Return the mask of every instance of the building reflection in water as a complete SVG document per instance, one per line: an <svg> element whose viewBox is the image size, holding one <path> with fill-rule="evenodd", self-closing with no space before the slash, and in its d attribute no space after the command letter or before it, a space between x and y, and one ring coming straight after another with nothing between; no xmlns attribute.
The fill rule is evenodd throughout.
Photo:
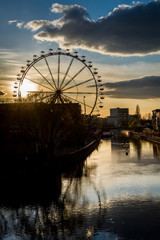
<svg viewBox="0 0 160 240"><path fill-rule="evenodd" d="M117 131L115 131L113 137L111 139L111 145L112 153L114 153L114 154L119 156L119 158L123 158L124 155L128 156L130 149L130 145L129 140L127 135L123 134L121 134Z"/></svg>
<svg viewBox="0 0 160 240"><path fill-rule="evenodd" d="M132 138L131 137L130 142L132 142L133 146L134 147L137 154L137 158L140 162L141 159L142 149L142 141L140 139L136 139Z"/></svg>
<svg viewBox="0 0 160 240"><path fill-rule="evenodd" d="M0 212L0 239L5 240L34 240L51 240L69 240L73 239L110 240L122 239L126 240L137 239L160 239L160 164L154 165L152 160L149 165L140 165L138 159L136 144L130 141L129 148L129 153L126 157L125 150L121 145L117 145L114 143L124 143L124 139L118 136L111 140L102 141L100 147L86 160L74 166L68 171L58 175L55 173L43 175L35 181L29 177L25 179L18 179L5 184L1 187ZM141 155L142 163L146 156L153 160L153 146L141 142ZM125 139L125 143L129 143L129 139ZM118 157L115 162L116 153ZM123 155L123 160L120 159Z"/></svg>
<svg viewBox="0 0 160 240"><path fill-rule="evenodd" d="M153 150L155 159L156 158L160 158L160 144L153 144Z"/></svg>

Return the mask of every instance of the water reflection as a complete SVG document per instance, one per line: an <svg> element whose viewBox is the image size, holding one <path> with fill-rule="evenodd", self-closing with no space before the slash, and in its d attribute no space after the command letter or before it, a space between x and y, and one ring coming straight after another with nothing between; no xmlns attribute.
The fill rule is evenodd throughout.
<svg viewBox="0 0 160 240"><path fill-rule="evenodd" d="M142 141L139 139L133 139L129 140L132 142L134 148L137 153L137 158L140 162L141 159L142 149Z"/></svg>
<svg viewBox="0 0 160 240"><path fill-rule="evenodd" d="M69 240L73 239L110 240L122 239L126 240L135 239L160 239L160 165L158 151L160 146L143 141L136 141L116 132L113 139L101 141L99 148L93 152L87 160L75 166L69 171L59 175L52 173L34 181L28 177L27 182L20 179L11 182L1 190L0 209L0 239L5 240L22 240L42 239ZM20 187L20 181L24 183Z"/></svg>
<svg viewBox="0 0 160 240"><path fill-rule="evenodd" d="M160 144L153 144L153 150L155 159L156 158L160 158Z"/></svg>
<svg viewBox="0 0 160 240"><path fill-rule="evenodd" d="M115 131L113 137L111 139L111 145L112 153L116 154L114 155L119 155L120 158L125 155L128 155L130 150L130 145L128 136L125 134L121 134L117 131Z"/></svg>

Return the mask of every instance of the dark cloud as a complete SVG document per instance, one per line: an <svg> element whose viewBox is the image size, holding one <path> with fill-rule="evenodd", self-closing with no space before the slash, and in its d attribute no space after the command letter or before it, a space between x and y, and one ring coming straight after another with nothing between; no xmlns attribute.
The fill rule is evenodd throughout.
<svg viewBox="0 0 160 240"><path fill-rule="evenodd" d="M110 97L111 98L119 98L138 99L151 99L160 98L160 76L147 76L143 78L126 81L111 83L105 83L104 85L108 90L104 92L104 95L106 95Z"/></svg>
<svg viewBox="0 0 160 240"><path fill-rule="evenodd" d="M90 50L97 51L104 53L133 55L131 54L142 54L142 55L156 52L160 50L160 1L153 1L155 2L143 3L138 3L132 6L124 5L120 5L105 17L102 17L96 21L90 19L89 15L86 10L86 9L78 5L62 5L57 3L52 5L52 12L64 14L62 17L52 22L50 22L43 20L36 20L29 22L28 26L33 30L40 30L34 37L39 40L44 41L54 41L59 42L62 47L71 47L82 48Z"/></svg>

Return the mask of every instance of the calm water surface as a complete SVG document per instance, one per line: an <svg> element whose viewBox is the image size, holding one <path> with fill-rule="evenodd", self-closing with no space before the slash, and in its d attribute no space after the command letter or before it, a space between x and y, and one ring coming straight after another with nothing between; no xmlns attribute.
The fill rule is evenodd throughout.
<svg viewBox="0 0 160 240"><path fill-rule="evenodd" d="M115 134L112 139L101 140L99 147L88 157L86 161L76 166L70 171L58 176L51 177L49 181L42 176L41 184L38 180L34 186L31 185L22 187L14 186L19 189L15 194L13 187L2 193L2 197L0 201L0 239L5 240L29 240L33 239L52 240L90 239L93 240L114 240L123 239L127 240L134 239L160 239L160 146L144 141L130 139L126 136ZM23 197L20 193L23 192Z"/></svg>

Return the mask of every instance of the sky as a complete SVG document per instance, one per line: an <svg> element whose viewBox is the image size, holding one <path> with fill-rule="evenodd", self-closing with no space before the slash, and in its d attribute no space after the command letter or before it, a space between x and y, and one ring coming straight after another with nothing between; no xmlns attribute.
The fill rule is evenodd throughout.
<svg viewBox="0 0 160 240"><path fill-rule="evenodd" d="M11 97L13 90L13 85L20 70L26 63L26 59L32 59L34 54L39 55L42 50L47 52L49 48L57 49L58 47L65 49L77 50L80 55L85 55L88 61L92 61L94 66L98 69L98 74L102 76L104 91L103 109L100 109L103 117L109 115L110 108L121 107L129 108L129 113L134 114L136 110L136 105L139 105L142 116L146 116L154 109L160 108L160 1L149 1L145 0L141 1L119 0L77 0L79 1L69 0L56 1L50 0L0 0L0 97Z"/></svg>

